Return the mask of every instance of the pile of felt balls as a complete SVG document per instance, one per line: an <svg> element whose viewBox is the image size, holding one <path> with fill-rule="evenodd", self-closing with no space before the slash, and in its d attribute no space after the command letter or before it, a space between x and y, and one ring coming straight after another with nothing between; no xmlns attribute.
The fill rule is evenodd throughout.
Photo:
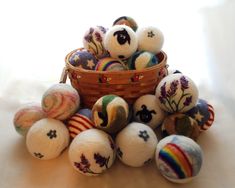
<svg viewBox="0 0 235 188"><path fill-rule="evenodd" d="M178 183L184 183L189 181L198 175L203 161L201 148L196 142L201 132L207 130L212 124L214 120L214 112L213 107L204 100L199 98L198 90L194 82L188 77L178 71L174 72L169 72L169 74L157 85L155 95L150 94L144 95L138 98L133 105L128 104L124 99L116 95L109 94L99 98L91 109L86 108L81 106L79 93L70 84L55 84L46 91L42 97L41 104L32 103L19 108L14 117L14 125L17 132L26 137L26 147L30 154L37 159L44 160L52 159L57 157L69 146L68 153L70 162L74 169L83 174L89 176L99 175L111 167L117 156L124 164L133 167L140 167L149 163L155 158L157 167L162 175L170 181ZM154 54L158 53L162 46L163 40L162 34L155 44L147 42L148 50L150 45L153 51L146 51L144 41L148 41L141 33L152 35L162 32L151 26L152 34L146 28L138 30L136 22L132 19L128 17L121 17L114 22L114 26L107 31L102 27L91 28L85 36L84 41L84 47L89 50L81 50L76 52L70 62L75 66L82 66L82 68L90 68L96 62L96 68L91 70L103 70L109 67L112 70L121 70L119 65L130 68L144 67L158 61L153 60L156 55L151 56L151 62L141 66L141 59L144 63L146 58L141 58L137 60L140 53L145 53ZM117 47L109 40L111 35L116 36L120 44L124 44L129 41L130 37L132 41L136 41L131 51L126 50L124 45L123 49L111 50ZM109 65L105 66L100 64L108 59L113 62L115 56L115 62L120 62L120 64ZM163 139L159 141L154 131L157 128L161 129ZM81 57L88 58L88 56L77 55L86 52L92 58L92 62L88 61L83 62ZM122 33L116 32L120 27L124 28ZM101 41L104 36L104 46L97 42ZM143 44L138 44L136 35L139 37L138 41L143 41ZM120 60L128 58L127 64ZM138 45L139 51L133 54L136 50ZM138 63L134 65L129 61ZM96 36L96 41L92 36Z"/></svg>

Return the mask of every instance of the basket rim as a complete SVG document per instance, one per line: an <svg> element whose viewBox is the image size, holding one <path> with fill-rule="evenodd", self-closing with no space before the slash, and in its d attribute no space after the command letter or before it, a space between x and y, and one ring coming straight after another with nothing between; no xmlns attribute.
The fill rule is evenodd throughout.
<svg viewBox="0 0 235 188"><path fill-rule="evenodd" d="M72 66L69 62L69 59L72 54L78 50L84 48L78 48L68 53L65 58L66 68L71 69L74 71L85 72L83 73L98 74L108 74L106 73L117 74L124 73L128 74L142 73L146 72L163 67L165 67L167 62L167 54L163 51L161 50L158 54L162 53L163 57L162 61L158 63L158 64L151 67L146 68L141 70L134 70L116 71L99 71L83 69L81 68Z"/></svg>

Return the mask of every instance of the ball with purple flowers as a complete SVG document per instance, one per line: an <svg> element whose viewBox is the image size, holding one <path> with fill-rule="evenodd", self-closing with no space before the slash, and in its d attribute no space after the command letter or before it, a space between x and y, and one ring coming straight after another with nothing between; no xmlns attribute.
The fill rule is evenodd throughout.
<svg viewBox="0 0 235 188"><path fill-rule="evenodd" d="M86 31L84 36L83 41L84 48L91 52L93 54L98 58L100 58L106 56L107 52L104 47L103 42L104 36L107 30L107 29L102 26L97 26L95 27L91 27Z"/></svg>
<svg viewBox="0 0 235 188"><path fill-rule="evenodd" d="M156 95L159 104L162 109L170 113L181 112L185 112L189 110L195 106L198 99L198 90L194 82L188 77L182 74L177 73L179 74L172 74L167 76L163 79L161 81L158 86L157 86L155 95Z"/></svg>

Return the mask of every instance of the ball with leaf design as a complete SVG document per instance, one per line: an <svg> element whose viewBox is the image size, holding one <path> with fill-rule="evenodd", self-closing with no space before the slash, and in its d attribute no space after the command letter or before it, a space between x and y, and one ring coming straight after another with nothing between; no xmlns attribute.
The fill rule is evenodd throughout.
<svg viewBox="0 0 235 188"><path fill-rule="evenodd" d="M80 133L80 134L75 137L71 144L69 148L69 159L74 169L84 175L89 176L96 176L104 172L108 169L110 168L114 161L116 156L116 148L114 142L110 136L106 133L100 130L96 129L90 129Z"/></svg>
<svg viewBox="0 0 235 188"><path fill-rule="evenodd" d="M161 80L156 89L156 93L155 94L158 101L158 103L162 109L170 113L181 112L185 112L189 110L195 106L197 102L198 98L198 90L196 84L188 77L182 74L178 73L176 74L172 74L167 76Z"/></svg>

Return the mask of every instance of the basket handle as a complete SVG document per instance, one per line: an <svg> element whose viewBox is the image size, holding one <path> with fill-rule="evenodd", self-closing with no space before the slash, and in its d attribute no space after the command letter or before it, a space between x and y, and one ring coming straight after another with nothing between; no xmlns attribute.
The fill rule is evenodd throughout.
<svg viewBox="0 0 235 188"><path fill-rule="evenodd" d="M64 67L60 78L60 82L58 83L66 83L68 73L68 69L65 67Z"/></svg>

